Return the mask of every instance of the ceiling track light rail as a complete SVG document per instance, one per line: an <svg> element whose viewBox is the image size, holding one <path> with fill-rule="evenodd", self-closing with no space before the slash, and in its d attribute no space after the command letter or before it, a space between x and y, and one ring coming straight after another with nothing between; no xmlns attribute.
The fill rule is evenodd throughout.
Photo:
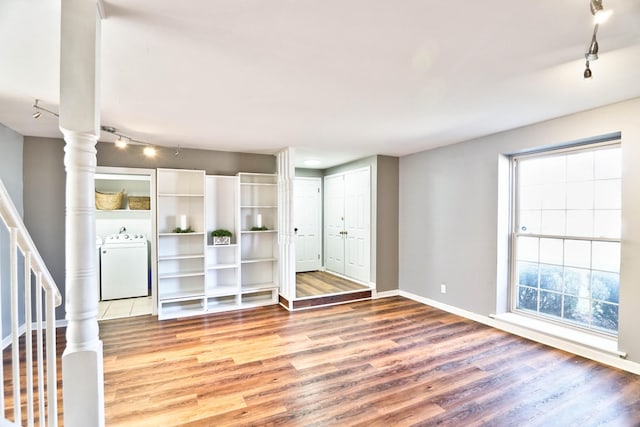
<svg viewBox="0 0 640 427"><path fill-rule="evenodd" d="M107 126L102 125L101 128L102 131L113 134L118 137L115 142L116 147L122 149L126 149L129 144L136 145L140 145L144 146L143 150L143 154L148 157L155 157L157 153L157 148L151 144L144 141L138 140L132 137L122 133L118 131L115 127Z"/></svg>
<svg viewBox="0 0 640 427"><path fill-rule="evenodd" d="M143 151L144 155L148 157L155 157L157 153L158 149L157 147L144 141L138 140L133 138L118 131L115 127L102 125L100 130L117 136L117 140L115 142L116 148L125 149L129 144L136 145L140 145L144 146ZM44 107L39 104L40 100L36 98L32 106L34 110L31 116L35 119L39 119L43 112L59 118L59 113L57 113ZM176 156L180 154L181 147L179 145L175 152Z"/></svg>
<svg viewBox="0 0 640 427"><path fill-rule="evenodd" d="M39 105L39 99L35 99L35 103L31 106L34 108L34 111L31 116L35 119L41 118L42 112L45 112L53 116L58 117L59 117L59 114L46 108Z"/></svg>

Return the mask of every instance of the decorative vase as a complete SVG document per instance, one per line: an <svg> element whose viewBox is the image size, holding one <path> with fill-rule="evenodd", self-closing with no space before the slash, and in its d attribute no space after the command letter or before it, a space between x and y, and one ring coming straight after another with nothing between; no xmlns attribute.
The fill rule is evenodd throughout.
<svg viewBox="0 0 640 427"><path fill-rule="evenodd" d="M213 244L216 245L229 245L230 243L230 239L232 239L228 236L213 236Z"/></svg>

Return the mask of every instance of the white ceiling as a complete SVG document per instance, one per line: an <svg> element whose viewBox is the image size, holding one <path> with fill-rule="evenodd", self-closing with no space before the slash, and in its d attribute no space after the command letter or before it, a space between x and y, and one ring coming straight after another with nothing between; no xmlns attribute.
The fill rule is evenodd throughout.
<svg viewBox="0 0 640 427"><path fill-rule="evenodd" d="M592 64L593 80L583 80L584 57L593 29L588 0L485 1L373 0L193 0L178 3L172 0L105 0L106 19L102 22L102 75L101 122L137 139L160 145L272 154L287 146L295 147L300 161L313 157L324 161L318 168L374 153L400 156L640 96L640 0L604 0L604 7L615 11L611 19L599 29L600 59ZM24 135L60 137L56 118L44 115L36 121L31 117L33 100L39 97L42 105L57 112L59 96L59 40L60 0L1 0L0 5L0 122ZM112 141L114 136L103 133L101 140Z"/></svg>

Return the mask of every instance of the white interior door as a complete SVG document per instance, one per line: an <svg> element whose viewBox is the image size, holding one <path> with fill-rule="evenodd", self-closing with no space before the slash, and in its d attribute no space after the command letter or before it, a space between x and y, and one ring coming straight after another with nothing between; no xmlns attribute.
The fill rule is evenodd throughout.
<svg viewBox="0 0 640 427"><path fill-rule="evenodd" d="M315 271L320 269L321 265L321 222L322 208L320 188L321 186L321 178L295 178L294 189L294 228L296 235L295 243L296 259L296 272Z"/></svg>
<svg viewBox="0 0 640 427"><path fill-rule="evenodd" d="M329 270L343 275L345 271L345 261L344 256L345 250L343 234L344 236L344 175L325 176L324 183L324 216L325 268Z"/></svg>
<svg viewBox="0 0 640 427"><path fill-rule="evenodd" d="M345 206L344 210L345 226L345 275L364 282L369 283L370 277L370 172L368 168L345 173Z"/></svg>

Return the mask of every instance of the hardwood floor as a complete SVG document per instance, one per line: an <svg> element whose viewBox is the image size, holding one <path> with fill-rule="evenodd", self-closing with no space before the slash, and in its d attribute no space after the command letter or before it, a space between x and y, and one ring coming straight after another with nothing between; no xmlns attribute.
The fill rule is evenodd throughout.
<svg viewBox="0 0 640 427"><path fill-rule="evenodd" d="M352 291L368 290L368 287L352 281L348 280L327 272L319 271L296 273L296 297L300 298L316 296Z"/></svg>
<svg viewBox="0 0 640 427"><path fill-rule="evenodd" d="M640 425L640 377L537 344L400 297L396 297L291 313L275 306L161 323L151 316L101 322L105 359L106 418L108 426L225 426L244 425L345 426L350 425L553 426Z"/></svg>
<svg viewBox="0 0 640 427"><path fill-rule="evenodd" d="M444 425L449 426L640 426L640 377L538 344L400 297L393 297L290 313L277 306L162 322L151 316L101 321L100 326L104 349L106 426L356 426Z"/></svg>

